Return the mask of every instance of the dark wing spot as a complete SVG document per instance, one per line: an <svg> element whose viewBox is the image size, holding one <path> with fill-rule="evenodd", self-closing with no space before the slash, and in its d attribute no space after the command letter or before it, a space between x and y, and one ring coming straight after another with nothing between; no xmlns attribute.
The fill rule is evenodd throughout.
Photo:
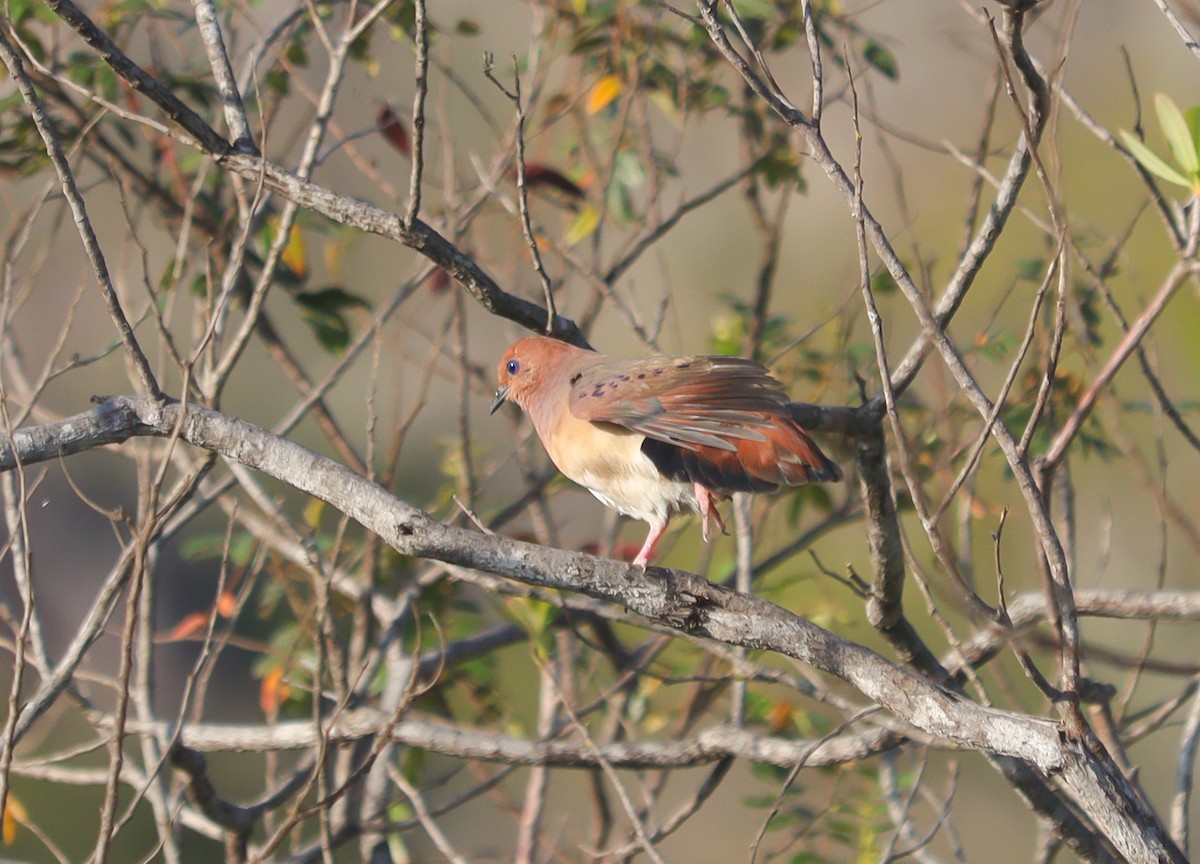
<svg viewBox="0 0 1200 864"><path fill-rule="evenodd" d="M628 382L630 379L629 375L621 374L616 376L617 380Z"/></svg>
<svg viewBox="0 0 1200 864"><path fill-rule="evenodd" d="M604 393L603 387L598 385L593 391L591 395L597 398L602 397Z"/></svg>
<svg viewBox="0 0 1200 864"><path fill-rule="evenodd" d="M646 377L646 373L639 373L637 377L639 381L640 380L644 380Z"/></svg>
<svg viewBox="0 0 1200 864"><path fill-rule="evenodd" d="M582 377L582 373L575 373L570 379L570 384L573 385L577 384Z"/></svg>

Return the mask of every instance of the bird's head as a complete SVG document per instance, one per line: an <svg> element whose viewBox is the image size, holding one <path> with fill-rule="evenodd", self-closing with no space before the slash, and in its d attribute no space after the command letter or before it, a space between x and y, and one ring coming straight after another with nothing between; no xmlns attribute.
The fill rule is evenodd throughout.
<svg viewBox="0 0 1200 864"><path fill-rule="evenodd" d="M492 414L506 401L512 401L526 410L536 389L561 363L573 349L564 343L547 337L535 336L522 339L508 347L498 365L497 374L498 386L491 407Z"/></svg>

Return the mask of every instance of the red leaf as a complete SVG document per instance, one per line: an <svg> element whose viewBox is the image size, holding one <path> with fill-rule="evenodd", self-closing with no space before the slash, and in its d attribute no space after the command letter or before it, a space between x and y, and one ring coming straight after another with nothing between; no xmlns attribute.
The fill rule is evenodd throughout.
<svg viewBox="0 0 1200 864"><path fill-rule="evenodd" d="M534 189L541 187L548 187L556 190L574 200L582 200L585 196L583 189L557 170L541 164L535 163L526 166L525 173L525 180L527 188Z"/></svg>
<svg viewBox="0 0 1200 864"><path fill-rule="evenodd" d="M442 268L437 268L428 278L428 286L430 293L437 295L441 295L447 292L450 287L451 279L448 273Z"/></svg>
<svg viewBox="0 0 1200 864"><path fill-rule="evenodd" d="M384 105L376 116L376 125L382 135L401 153L407 156L411 156L411 147L406 129L390 107Z"/></svg>

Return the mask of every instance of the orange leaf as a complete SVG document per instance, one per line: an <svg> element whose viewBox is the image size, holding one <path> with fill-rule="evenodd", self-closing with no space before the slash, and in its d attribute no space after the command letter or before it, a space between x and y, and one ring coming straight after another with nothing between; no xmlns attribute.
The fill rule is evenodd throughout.
<svg viewBox="0 0 1200 864"><path fill-rule="evenodd" d="M2 832L4 845L12 845L15 840L17 825L27 821L27 812L21 803L10 793L7 798L7 805L4 811L2 821Z"/></svg>
<svg viewBox="0 0 1200 864"><path fill-rule="evenodd" d="M236 598L230 591L222 591L217 599L216 609L218 614L224 618L230 618L234 613L236 609Z"/></svg>
<svg viewBox="0 0 1200 864"><path fill-rule="evenodd" d="M593 87L587 99L586 110L588 114L595 114L612 102L620 93L622 89L622 82L616 75L609 75L600 79Z"/></svg>
<svg viewBox="0 0 1200 864"><path fill-rule="evenodd" d="M793 706L789 702L781 700L777 702L772 706L769 717L769 725L773 734L780 734L787 730L792 724Z"/></svg>
<svg viewBox="0 0 1200 864"><path fill-rule="evenodd" d="M290 230L289 238L281 256L282 262L298 277L302 279L307 275L306 246L302 235L298 227L294 223Z"/></svg>
<svg viewBox="0 0 1200 864"><path fill-rule="evenodd" d="M207 614L200 612L195 612L186 616L161 639L166 642L182 640L206 629L209 620Z"/></svg>
<svg viewBox="0 0 1200 864"><path fill-rule="evenodd" d="M264 714L272 717L276 715L280 705L290 696L290 687L283 680L284 671L282 667L275 667L268 672L262 680L260 687L260 706Z"/></svg>
<svg viewBox="0 0 1200 864"><path fill-rule="evenodd" d="M590 169L579 178L578 179L578 187L582 190L590 189L596 182L596 174L595 170Z"/></svg>

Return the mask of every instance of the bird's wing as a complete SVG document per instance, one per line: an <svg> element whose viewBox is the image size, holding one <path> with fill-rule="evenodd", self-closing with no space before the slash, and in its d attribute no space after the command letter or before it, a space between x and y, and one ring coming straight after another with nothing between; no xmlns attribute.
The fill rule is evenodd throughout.
<svg viewBox="0 0 1200 864"><path fill-rule="evenodd" d="M729 452L737 451L737 441L766 441L766 433L774 424L773 417L787 417L787 398L780 385L760 364L740 358L712 356L652 357L641 360L607 360L571 375L570 411L578 419L616 424L660 441L691 450L706 446Z"/></svg>

